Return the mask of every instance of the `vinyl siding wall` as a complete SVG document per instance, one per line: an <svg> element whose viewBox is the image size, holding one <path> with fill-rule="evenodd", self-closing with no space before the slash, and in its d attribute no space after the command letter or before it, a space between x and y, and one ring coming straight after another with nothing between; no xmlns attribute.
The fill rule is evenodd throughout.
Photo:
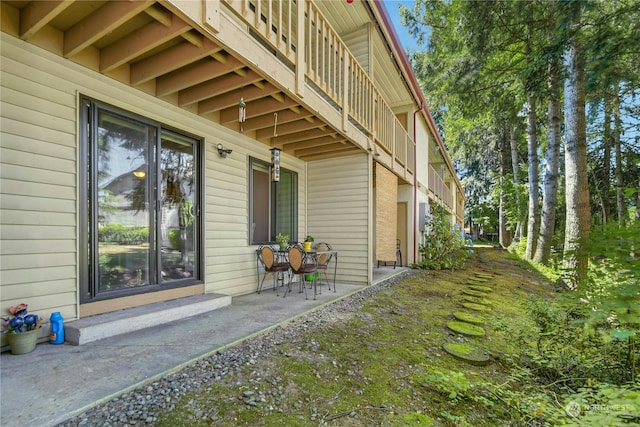
<svg viewBox="0 0 640 427"><path fill-rule="evenodd" d="M2 33L1 89L0 178L0 283L1 309L3 314L9 306L22 302L28 303L31 311L48 319L51 312L59 310L67 321L78 318L78 203L77 171L79 166L77 140L79 95L83 94L133 113L204 138L204 185L205 291L236 295L252 292L256 289L255 246L248 245L248 168L250 156L270 162L270 148L247 137L80 66L20 40ZM306 197L305 163L283 153L281 166L298 173L300 236L304 233ZM225 159L220 158L215 147L219 142L234 151Z"/></svg>
<svg viewBox="0 0 640 427"><path fill-rule="evenodd" d="M370 28L368 25L360 28L348 34L341 35L343 41L349 50L356 59L361 67L368 73L372 72L370 71Z"/></svg>
<svg viewBox="0 0 640 427"><path fill-rule="evenodd" d="M317 242L323 241L329 243L333 249L339 251L337 281L351 283L370 283L369 268L371 233L371 187L369 183L371 178L371 159L365 154L311 162L308 167L307 195L308 199L308 219L309 225L305 234L311 234Z"/></svg>

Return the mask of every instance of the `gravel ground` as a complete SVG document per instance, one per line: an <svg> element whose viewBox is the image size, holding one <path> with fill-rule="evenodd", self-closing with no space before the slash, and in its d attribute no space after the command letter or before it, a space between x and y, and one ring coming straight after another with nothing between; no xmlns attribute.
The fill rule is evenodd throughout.
<svg viewBox="0 0 640 427"><path fill-rule="evenodd" d="M306 335L314 329L334 321L354 314L367 299L381 291L387 289L405 278L417 274L416 270L408 270L387 280L368 287L357 293L327 305L271 330L246 340L237 345L200 360L178 372L146 385L140 387L93 408L58 425L62 427L119 426L132 426L153 425L161 414L171 413L179 400L187 394L207 390L208 385L223 382L229 375L248 365L256 365L265 358L279 355L278 346L283 343L302 342L307 340ZM255 373L256 378L246 378L247 383L261 381L260 390L248 389L241 395L227 397L244 405L261 406L264 411L281 411L285 406L294 408L302 403L287 398L286 392L279 383L278 377L264 371L269 367L260 363L260 370ZM214 423L217 419L215 407L211 408L196 402L189 402L193 407L196 419L205 419ZM269 382L265 389L265 377Z"/></svg>

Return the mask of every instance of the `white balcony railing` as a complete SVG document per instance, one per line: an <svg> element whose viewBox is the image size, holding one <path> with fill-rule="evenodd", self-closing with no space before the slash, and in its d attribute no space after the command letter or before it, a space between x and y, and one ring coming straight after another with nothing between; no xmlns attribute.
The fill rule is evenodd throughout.
<svg viewBox="0 0 640 427"><path fill-rule="evenodd" d="M453 198L451 192L440 176L433 167L429 164L429 172L428 176L429 182L429 187L436 197L447 207L452 211L453 205Z"/></svg>
<svg viewBox="0 0 640 427"><path fill-rule="evenodd" d="M225 0L243 21L265 42L276 51L278 56L289 63L299 76L298 80L306 81L317 90L337 109L343 113L343 122L352 121L386 151L392 155L396 161L413 173L413 160L414 142L376 88L367 73L360 65L340 37L320 11L312 0Z"/></svg>

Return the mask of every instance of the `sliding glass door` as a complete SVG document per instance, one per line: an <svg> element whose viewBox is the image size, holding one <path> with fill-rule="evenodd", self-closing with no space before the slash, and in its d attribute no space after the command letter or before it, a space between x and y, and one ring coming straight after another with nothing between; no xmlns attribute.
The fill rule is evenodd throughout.
<svg viewBox="0 0 640 427"><path fill-rule="evenodd" d="M87 269L84 275L83 302L158 290L173 286L184 286L192 284L200 279L199 213L200 196L198 170L200 140L165 128L159 124L87 99L83 103L83 120L85 124L82 135L86 166L83 170L86 184L83 188L86 202L83 240L87 245L86 261Z"/></svg>

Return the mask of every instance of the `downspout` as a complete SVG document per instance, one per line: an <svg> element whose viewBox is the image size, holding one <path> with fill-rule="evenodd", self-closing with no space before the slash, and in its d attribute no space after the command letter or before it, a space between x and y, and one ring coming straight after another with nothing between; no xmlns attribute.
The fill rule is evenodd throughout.
<svg viewBox="0 0 640 427"><path fill-rule="evenodd" d="M416 133L417 126L417 122L416 118L417 114L424 110L425 104L423 99L419 108L413 112L413 134L414 148L413 146L414 153L413 157L414 159L413 172L414 176L413 191L413 234L413 258L415 264L417 261L417 235L419 227L417 221L418 221L417 190L417 131Z"/></svg>

